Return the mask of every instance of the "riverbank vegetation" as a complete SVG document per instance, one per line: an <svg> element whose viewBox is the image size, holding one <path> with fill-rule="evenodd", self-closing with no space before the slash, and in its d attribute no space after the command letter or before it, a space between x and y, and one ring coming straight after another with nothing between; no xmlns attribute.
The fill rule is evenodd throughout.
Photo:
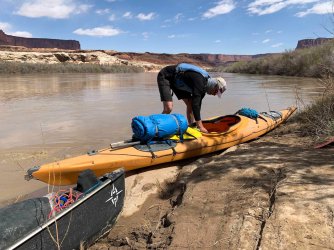
<svg viewBox="0 0 334 250"><path fill-rule="evenodd" d="M144 72L144 69L140 67L123 65L112 65L86 64L77 64L63 63L55 64L29 63L7 62L0 62L0 74L16 74L39 73L135 73Z"/></svg>
<svg viewBox="0 0 334 250"><path fill-rule="evenodd" d="M311 104L304 107L301 112L296 115L293 120L297 122L300 125L299 130L302 135L307 136L311 136L318 140L324 140L334 136L334 79L332 76L328 76L325 78L320 80L324 87L324 91L322 95ZM299 97L299 101L303 104L301 99Z"/></svg>
<svg viewBox="0 0 334 250"><path fill-rule="evenodd" d="M258 58L248 62L237 62L227 66L217 68L217 71L236 73L261 74L290 76L313 77L323 78L328 73L328 69L330 69L329 73L334 74L334 42L329 42L319 46L291 51L280 54L276 54Z"/></svg>
<svg viewBox="0 0 334 250"><path fill-rule="evenodd" d="M302 108L292 120L299 124L298 129L302 136L311 136L317 140L324 140L334 136L334 42L330 42L320 46L297 50L258 58L249 62L238 62L225 67L219 68L218 71L237 73L262 74L307 77L313 77L318 78L324 88L324 93L312 103L308 105L304 105L301 98L297 98Z"/></svg>

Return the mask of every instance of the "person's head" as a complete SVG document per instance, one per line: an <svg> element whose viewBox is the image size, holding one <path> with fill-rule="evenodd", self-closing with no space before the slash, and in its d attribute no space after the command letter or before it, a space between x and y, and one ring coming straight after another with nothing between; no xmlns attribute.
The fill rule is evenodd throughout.
<svg viewBox="0 0 334 250"><path fill-rule="evenodd" d="M218 95L218 97L221 97L222 93L226 90L226 82L222 77L218 77L216 78L210 78L208 79L207 88L207 94L212 95Z"/></svg>

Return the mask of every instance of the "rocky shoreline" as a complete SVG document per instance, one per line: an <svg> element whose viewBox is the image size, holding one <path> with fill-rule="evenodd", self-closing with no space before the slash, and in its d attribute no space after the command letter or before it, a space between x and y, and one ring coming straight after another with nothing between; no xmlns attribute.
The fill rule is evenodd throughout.
<svg viewBox="0 0 334 250"><path fill-rule="evenodd" d="M208 69L225 63L229 63L242 60L243 61L248 61L252 60L252 56L235 56L199 54L198 55L185 53L172 55L172 54L143 53L121 52L110 50L70 50L48 49L37 49L14 46L0 46L0 62L10 62L36 64L58 64L63 63L80 65L81 64L115 65L119 65L139 67L143 68L147 72L156 72L165 66L182 62L186 62L198 65L204 68Z"/></svg>
<svg viewBox="0 0 334 250"><path fill-rule="evenodd" d="M16 48L2 47L0 50L0 62L16 62L20 63L43 64L56 64L60 63L81 64L87 63L88 64L113 65L121 65L141 67L145 69L145 71L157 71L164 66L163 65L142 61L130 60L122 59L112 55L115 51L93 50L65 51L64 50L60 51L56 49L36 49Z"/></svg>

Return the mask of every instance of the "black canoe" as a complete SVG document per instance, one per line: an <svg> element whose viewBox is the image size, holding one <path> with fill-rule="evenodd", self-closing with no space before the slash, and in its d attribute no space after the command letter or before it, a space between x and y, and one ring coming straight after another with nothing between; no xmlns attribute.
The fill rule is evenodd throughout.
<svg viewBox="0 0 334 250"><path fill-rule="evenodd" d="M60 192L57 197L54 193L43 197L25 200L0 209L0 249L76 249L90 244L98 238L110 230L115 223L119 214L122 210L124 202L125 188L124 171L120 169L111 173L105 174L102 178L97 179L92 171L88 170L84 171L79 177L77 186L69 191Z"/></svg>

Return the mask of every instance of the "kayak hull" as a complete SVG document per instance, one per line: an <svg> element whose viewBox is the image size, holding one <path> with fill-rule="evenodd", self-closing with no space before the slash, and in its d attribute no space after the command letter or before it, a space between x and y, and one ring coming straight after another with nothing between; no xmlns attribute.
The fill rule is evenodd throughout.
<svg viewBox="0 0 334 250"><path fill-rule="evenodd" d="M206 127L212 127L210 133L203 133L202 137L192 140L177 143L174 149L168 149L155 152L147 152L138 150L135 146L131 146L118 149L108 148L97 151L91 154L87 154L55 162L43 165L35 169L28 171L28 175L31 177L53 185L67 185L76 183L78 175L83 171L90 168L98 177L119 168L123 168L126 171L182 160L207 154L225 149L241 143L249 141L261 136L274 129L290 117L290 115L297 109L293 106L279 112L279 117L274 117L262 115L257 120L240 115L226 116L218 117L203 121Z"/></svg>

